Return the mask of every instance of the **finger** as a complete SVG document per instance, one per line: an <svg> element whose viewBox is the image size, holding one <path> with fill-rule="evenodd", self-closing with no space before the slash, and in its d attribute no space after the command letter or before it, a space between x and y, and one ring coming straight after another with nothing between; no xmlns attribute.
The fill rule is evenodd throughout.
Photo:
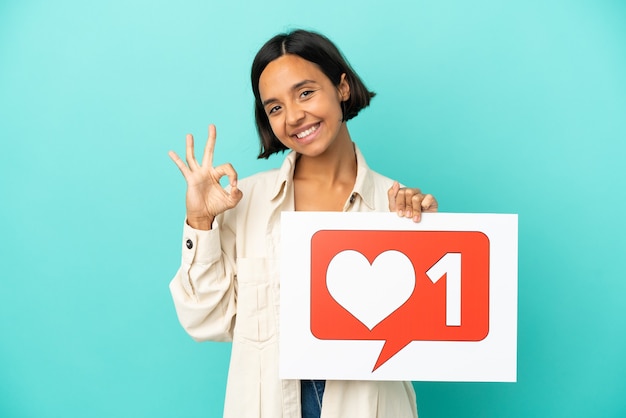
<svg viewBox="0 0 626 418"><path fill-rule="evenodd" d="M231 201L233 206L238 203L241 199L243 195L241 191L237 186L237 173L233 166L229 163L226 163L215 168L215 171L219 179L220 178L226 175L229 179L230 189L229 193Z"/></svg>
<svg viewBox="0 0 626 418"><path fill-rule="evenodd" d="M202 166L206 167L210 167L213 165L213 161L214 151L216 139L216 128L214 124L210 124L208 130L208 137L206 145L204 151L202 162Z"/></svg>
<svg viewBox="0 0 626 418"><path fill-rule="evenodd" d="M189 170L187 166L177 154L173 151L169 151L168 154L169 156L172 160L177 166L185 178L187 178L187 173L188 175Z"/></svg>
<svg viewBox="0 0 626 418"><path fill-rule="evenodd" d="M421 203L421 207L423 212L437 212L438 208L438 203L436 199L430 194L426 194L424 198Z"/></svg>
<svg viewBox="0 0 626 418"><path fill-rule="evenodd" d="M195 159L194 148L194 140L192 135L187 133L186 138L186 160L189 167L189 169L193 170L198 167L198 163Z"/></svg>
<svg viewBox="0 0 626 418"><path fill-rule="evenodd" d="M243 194L241 190L235 186L230 188L230 197L234 207L242 198Z"/></svg>
<svg viewBox="0 0 626 418"><path fill-rule="evenodd" d="M412 195L411 202L412 212L411 216L414 222L420 222L421 218L422 207L422 203L424 198L424 194L419 193Z"/></svg>
<svg viewBox="0 0 626 418"><path fill-rule="evenodd" d="M404 188L399 192L404 192L402 204L403 210L400 214L400 206L398 209L398 215L403 216L407 218L411 218L414 216L413 201L414 196L418 196L422 193L419 188Z"/></svg>
<svg viewBox="0 0 626 418"><path fill-rule="evenodd" d="M405 201L405 209L404 216L407 218L413 218L415 213L415 200L417 199L421 202L421 193L420 189L407 188L404 195ZM421 212L422 209L418 209L418 212ZM419 208L419 204L418 207Z"/></svg>
<svg viewBox="0 0 626 418"><path fill-rule="evenodd" d="M406 199L407 189L405 188L400 188L397 194L395 199L396 205L396 209L397 215L401 217L405 216L405 212L407 204Z"/></svg>
<svg viewBox="0 0 626 418"><path fill-rule="evenodd" d="M393 184L391 187L388 191L388 195L389 209L392 213L396 211L396 197L400 187L399 183L395 180Z"/></svg>
<svg viewBox="0 0 626 418"><path fill-rule="evenodd" d="M230 187L237 187L237 180L238 176L236 171L231 163L226 163L219 166L214 169L217 175L218 181L222 176L227 176L229 180Z"/></svg>

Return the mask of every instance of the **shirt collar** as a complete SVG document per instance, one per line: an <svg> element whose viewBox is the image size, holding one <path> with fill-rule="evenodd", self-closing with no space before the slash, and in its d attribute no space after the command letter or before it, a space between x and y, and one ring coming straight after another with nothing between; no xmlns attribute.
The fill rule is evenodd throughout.
<svg viewBox="0 0 626 418"><path fill-rule="evenodd" d="M367 165L364 157L358 148L355 143L355 151L357 162L357 176L353 192L359 195L363 201L371 210L375 210L374 201L374 188L373 173Z"/></svg>
<svg viewBox="0 0 626 418"><path fill-rule="evenodd" d="M372 172L367 165L365 159L356 144L354 146L357 163L357 175L352 195L358 195L369 208L374 210L374 185L372 177ZM270 200L276 200L280 195L284 199L285 194L293 182L293 177L297 156L297 152L291 151L284 160L279 170L274 188L272 191Z"/></svg>
<svg viewBox="0 0 626 418"><path fill-rule="evenodd" d="M272 201L276 199L281 195L284 197L288 185L290 185L293 181L293 176L295 169L296 157L297 159L297 152L291 151L286 157L283 162L279 170L274 188L271 194L271 199Z"/></svg>

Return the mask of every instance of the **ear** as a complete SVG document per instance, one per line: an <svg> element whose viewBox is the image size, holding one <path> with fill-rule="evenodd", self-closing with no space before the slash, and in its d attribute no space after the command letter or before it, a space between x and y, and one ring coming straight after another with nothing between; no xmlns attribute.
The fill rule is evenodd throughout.
<svg viewBox="0 0 626 418"><path fill-rule="evenodd" d="M350 97L350 86L347 80L346 73L342 73L340 81L337 87L339 93L339 97L342 102L347 101Z"/></svg>

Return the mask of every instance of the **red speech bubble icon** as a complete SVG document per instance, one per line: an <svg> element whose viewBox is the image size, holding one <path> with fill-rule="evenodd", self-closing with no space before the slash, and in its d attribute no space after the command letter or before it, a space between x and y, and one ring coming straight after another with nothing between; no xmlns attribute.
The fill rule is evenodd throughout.
<svg viewBox="0 0 626 418"><path fill-rule="evenodd" d="M342 340L386 340L372 371L377 369L412 341L481 341L489 333L489 238L481 232L469 231L394 231L322 230L314 234L311 240L311 332L317 339Z"/></svg>

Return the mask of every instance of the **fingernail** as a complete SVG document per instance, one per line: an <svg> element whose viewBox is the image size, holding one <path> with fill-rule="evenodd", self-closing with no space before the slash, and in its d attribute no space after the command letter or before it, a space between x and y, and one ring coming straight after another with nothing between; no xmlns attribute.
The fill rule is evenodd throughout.
<svg viewBox="0 0 626 418"><path fill-rule="evenodd" d="M403 214L402 210L398 210L397 214L400 218L401 216L402 218Z"/></svg>
<svg viewBox="0 0 626 418"><path fill-rule="evenodd" d="M412 214L410 210L407 210L406 213L406 217L411 217Z"/></svg>

